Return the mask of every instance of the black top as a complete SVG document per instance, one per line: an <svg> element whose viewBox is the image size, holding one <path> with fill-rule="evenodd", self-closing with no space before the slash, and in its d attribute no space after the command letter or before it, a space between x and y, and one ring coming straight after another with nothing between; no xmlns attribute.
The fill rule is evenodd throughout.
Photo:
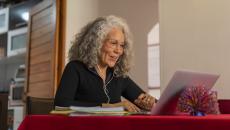
<svg viewBox="0 0 230 130"><path fill-rule="evenodd" d="M125 77L115 77L113 74L113 70L111 69L107 69L106 80L105 84L103 83L103 79L99 76L94 68L88 68L86 65L79 61L70 61L66 66L61 79L55 98L55 103L54 101L55 106L99 106L103 103L107 103L109 100L109 103L117 103L121 101L121 96L125 97L127 99L132 102L142 93L144 93L144 91L138 87L129 77L123 78ZM104 85L105 87L107 89L104 89ZM107 96L106 94L105 90L106 92L107 90Z"/></svg>

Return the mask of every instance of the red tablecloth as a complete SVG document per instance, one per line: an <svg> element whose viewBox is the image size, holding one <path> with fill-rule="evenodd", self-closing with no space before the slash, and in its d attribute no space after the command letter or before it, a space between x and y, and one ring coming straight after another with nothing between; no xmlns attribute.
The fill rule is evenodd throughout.
<svg viewBox="0 0 230 130"><path fill-rule="evenodd" d="M149 130L178 130L230 130L230 113L225 115L210 115L202 117L182 116L124 116L86 116L70 117L66 116L48 115L38 115L26 116L24 120L18 129L19 130L96 130Z"/></svg>

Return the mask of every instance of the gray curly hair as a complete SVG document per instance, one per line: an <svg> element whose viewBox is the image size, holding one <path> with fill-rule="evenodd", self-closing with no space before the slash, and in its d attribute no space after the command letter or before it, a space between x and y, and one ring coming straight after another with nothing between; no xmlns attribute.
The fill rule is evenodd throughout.
<svg viewBox="0 0 230 130"><path fill-rule="evenodd" d="M129 71L131 66L132 50L132 42L131 33L127 24L125 20L121 18L114 16L110 15L105 17L100 17L86 25L75 37L74 41L72 41L72 44L68 54L69 61L76 60L80 61L87 65L90 68L95 67L98 63L98 57L100 54L101 47L105 40L109 32L115 27L121 28L124 34L125 40L125 44L123 53L118 60L115 66L114 67L114 73L116 77L121 76L126 77Z"/></svg>

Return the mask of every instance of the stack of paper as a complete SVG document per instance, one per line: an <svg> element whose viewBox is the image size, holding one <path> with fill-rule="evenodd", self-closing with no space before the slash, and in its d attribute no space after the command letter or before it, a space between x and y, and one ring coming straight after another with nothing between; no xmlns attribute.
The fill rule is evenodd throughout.
<svg viewBox="0 0 230 130"><path fill-rule="evenodd" d="M83 107L75 106L71 106L70 109L75 111L88 112L117 112L124 111L124 108L122 107L102 107L98 106L94 107Z"/></svg>
<svg viewBox="0 0 230 130"><path fill-rule="evenodd" d="M104 108L99 106L95 107L83 107L75 106L71 106L70 109L76 112L71 113L70 116L86 115L95 115L104 116L109 115L107 116L112 115L125 115L129 112L124 111L124 108L122 107L112 107Z"/></svg>
<svg viewBox="0 0 230 130"><path fill-rule="evenodd" d="M77 106L65 107L55 106L55 110L54 110L49 113L54 114L64 115L77 116L87 116L91 115L102 116L119 115L127 115L128 113L129 112L125 111L123 107L110 107L104 108L99 106L93 107L83 107Z"/></svg>

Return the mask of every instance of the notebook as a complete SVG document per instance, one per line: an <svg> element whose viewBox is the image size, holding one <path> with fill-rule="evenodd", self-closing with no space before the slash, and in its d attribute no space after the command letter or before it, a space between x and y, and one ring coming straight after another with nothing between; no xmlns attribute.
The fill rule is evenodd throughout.
<svg viewBox="0 0 230 130"><path fill-rule="evenodd" d="M217 74L212 74L199 72L195 72L184 70L180 70L175 72L167 86L162 93L160 98L156 104L152 109L150 114L153 115L174 115L176 111L177 103L179 96L184 89L188 86L195 86L202 85L208 88L209 89L211 89L219 77L219 75Z"/></svg>

